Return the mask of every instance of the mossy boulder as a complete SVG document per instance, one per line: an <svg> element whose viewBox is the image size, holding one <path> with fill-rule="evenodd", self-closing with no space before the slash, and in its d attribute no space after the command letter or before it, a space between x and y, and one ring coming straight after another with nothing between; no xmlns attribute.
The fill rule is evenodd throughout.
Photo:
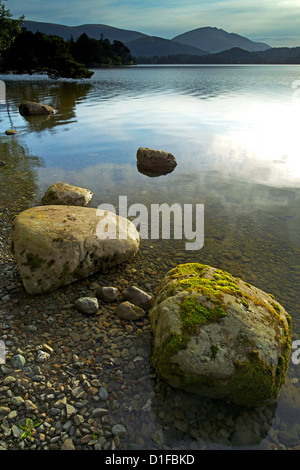
<svg viewBox="0 0 300 470"><path fill-rule="evenodd" d="M277 400L288 370L291 339L291 317L279 303L275 301L274 297L230 274L210 266L194 263L177 266L168 273L162 281L149 314L154 343L152 361L158 375L172 386L213 399L229 400L236 404L250 407L271 404Z"/></svg>
<svg viewBox="0 0 300 470"><path fill-rule="evenodd" d="M31 294L38 294L49 292L100 271L104 271L126 261L138 251L140 240L138 232L134 224L128 220L108 211L84 207L55 205L32 207L17 215L13 220L12 233L12 248L14 260L22 279L25 289ZM115 238L106 235L108 226L115 226Z"/></svg>

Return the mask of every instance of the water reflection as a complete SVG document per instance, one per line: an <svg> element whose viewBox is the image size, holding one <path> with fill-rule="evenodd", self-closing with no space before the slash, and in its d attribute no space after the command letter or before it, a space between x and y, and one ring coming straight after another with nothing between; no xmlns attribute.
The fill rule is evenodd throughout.
<svg viewBox="0 0 300 470"><path fill-rule="evenodd" d="M84 83L68 81L64 82L34 81L24 81L22 87L19 82L6 80L6 98L11 111L11 116L15 126L25 121L28 126L22 126L23 133L26 129L26 131L42 132L46 130L51 130L57 126L63 126L77 122L76 109L77 104L86 99L90 90L92 85L89 83ZM18 114L18 110L19 104L24 101L40 102L52 106L58 113L53 116L22 116L22 119Z"/></svg>
<svg viewBox="0 0 300 470"><path fill-rule="evenodd" d="M29 149L24 145L20 144L18 140L14 137L4 137L0 136L0 151L2 164L0 166L0 206L1 218L6 219L6 224L10 224L12 215L18 213L29 205L34 203L38 188L37 179L38 169L43 166L42 160L37 156L32 155Z"/></svg>

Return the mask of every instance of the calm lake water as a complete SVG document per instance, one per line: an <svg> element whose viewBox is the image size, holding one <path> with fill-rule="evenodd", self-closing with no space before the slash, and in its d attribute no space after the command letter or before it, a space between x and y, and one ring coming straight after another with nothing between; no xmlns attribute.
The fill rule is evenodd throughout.
<svg viewBox="0 0 300 470"><path fill-rule="evenodd" d="M89 188L94 194L91 206L96 207L101 203L109 203L118 208L119 196L128 196L128 206L137 203L145 204L149 208L152 203L204 204L205 220L204 248L197 251L186 251L182 240L155 240L155 256L151 258L160 274L170 269L169 259L177 263L194 261L209 264L228 271L274 295L293 317L293 340L300 337L300 300L299 295L300 255L300 161L299 128L300 98L297 94L300 77L300 66L135 66L125 68L96 70L91 80L81 82L32 77L0 77L5 82L7 107L5 103L0 104L0 122L2 131L14 127L19 133L14 144L28 159L36 195L30 203L36 204L50 184L62 181ZM175 170L167 175L153 178L138 172L136 165L136 151L141 146L170 151L175 157L178 164ZM57 110L57 114L48 118L31 119L20 116L18 106L22 100L37 101L51 105ZM300 365L290 364L289 377L297 388L300 377ZM279 400L274 416L285 422L285 409ZM143 240L143 246L153 246L153 240Z"/></svg>

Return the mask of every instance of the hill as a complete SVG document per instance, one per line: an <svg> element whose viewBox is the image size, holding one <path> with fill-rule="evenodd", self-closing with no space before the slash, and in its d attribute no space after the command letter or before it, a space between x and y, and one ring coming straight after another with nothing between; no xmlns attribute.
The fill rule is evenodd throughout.
<svg viewBox="0 0 300 470"><path fill-rule="evenodd" d="M300 47L288 48L273 48L263 51L250 52L236 47L229 50L213 54L204 55L200 56L183 54L153 57L149 58L143 57L137 63L148 64L216 64L253 64L262 65L266 64L270 65L283 64L300 64Z"/></svg>
<svg viewBox="0 0 300 470"><path fill-rule="evenodd" d="M271 47L266 44L249 40L249 39L234 33L229 33L221 29L210 27L202 27L179 35L173 38L173 41L177 42L205 50L211 53L221 52L222 51L237 47L247 51L262 51Z"/></svg>
<svg viewBox="0 0 300 470"><path fill-rule="evenodd" d="M142 57L166 56L170 55L185 54L194 55L198 56L207 54L207 52L194 47L181 44L174 41L152 36L148 36L139 38L127 43L126 45L130 50L132 55L137 58Z"/></svg>
<svg viewBox="0 0 300 470"><path fill-rule="evenodd" d="M111 41L116 40L125 43L132 41L141 37L147 36L142 33L134 31L121 29L106 25L100 24L88 24L76 26L69 26L51 23L30 21L24 20L24 27L28 30L35 33L37 31L47 35L57 35L66 40L70 39L72 37L76 40L81 34L86 33L91 38L100 39L101 35L105 38Z"/></svg>
<svg viewBox="0 0 300 470"><path fill-rule="evenodd" d="M35 33L37 31L49 35L57 35L67 40L73 37L75 41L81 34L86 33L89 38L100 39L101 35L105 39L121 41L130 49L132 55L138 58L143 57L147 58L156 56L185 55L193 55L200 56L204 54L218 52L237 47L247 51L261 51L270 48L267 44L254 42L246 38L233 33L228 33L221 29L209 27L199 28L182 34L170 40L159 37L150 36L140 32L130 30L126 30L102 24L87 24L76 26L69 26L44 22L24 21L24 25L26 29Z"/></svg>

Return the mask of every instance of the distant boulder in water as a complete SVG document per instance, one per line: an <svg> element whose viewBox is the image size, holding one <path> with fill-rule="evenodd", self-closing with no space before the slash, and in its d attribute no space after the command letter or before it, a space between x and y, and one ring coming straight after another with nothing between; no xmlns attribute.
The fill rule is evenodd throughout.
<svg viewBox="0 0 300 470"><path fill-rule="evenodd" d="M177 165L176 159L171 153L161 150L155 150L150 148L140 147L137 152L137 166L139 171L144 174L148 176L157 176L170 173L174 170Z"/></svg>
<svg viewBox="0 0 300 470"><path fill-rule="evenodd" d="M34 102L26 101L19 105L19 111L22 116L35 115L49 115L54 114L56 113L55 109L50 106L43 104L38 103Z"/></svg>

